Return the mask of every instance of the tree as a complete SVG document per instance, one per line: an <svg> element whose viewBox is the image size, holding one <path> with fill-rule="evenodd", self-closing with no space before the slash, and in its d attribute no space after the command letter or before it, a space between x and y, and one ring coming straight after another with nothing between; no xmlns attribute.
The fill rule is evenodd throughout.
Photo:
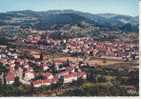
<svg viewBox="0 0 141 99"><path fill-rule="evenodd" d="M8 65L2 64L0 64L0 73L2 76L2 83L5 84L6 84L6 78L8 71Z"/></svg>
<svg viewBox="0 0 141 99"><path fill-rule="evenodd" d="M17 65L15 65L14 70L18 70L19 68L19 66Z"/></svg>
<svg viewBox="0 0 141 99"><path fill-rule="evenodd" d="M98 78L97 76L97 82L106 82L106 78L102 75L101 74Z"/></svg>
<svg viewBox="0 0 141 99"><path fill-rule="evenodd" d="M57 84L58 84L59 87L62 87L64 83L64 78L65 77L61 76Z"/></svg>
<svg viewBox="0 0 141 99"><path fill-rule="evenodd" d="M16 86L20 86L21 84L19 80L19 77L16 77L15 80L14 85Z"/></svg>
<svg viewBox="0 0 141 99"><path fill-rule="evenodd" d="M0 96L19 96L20 94L18 93L20 93L17 87L16 87L12 85L0 85Z"/></svg>
<svg viewBox="0 0 141 99"><path fill-rule="evenodd" d="M55 63L53 62L51 67L49 68L51 69L53 74L56 74L58 72L55 66Z"/></svg>
<svg viewBox="0 0 141 99"><path fill-rule="evenodd" d="M80 76L77 81L76 80L77 86L81 86L83 83L84 81Z"/></svg>
<svg viewBox="0 0 141 99"><path fill-rule="evenodd" d="M43 72L43 68L40 66L35 65L33 66L32 66L34 71L37 73L39 73Z"/></svg>
<svg viewBox="0 0 141 99"><path fill-rule="evenodd" d="M84 91L82 89L76 88L78 89L74 89L71 93L71 96L81 96L85 95Z"/></svg>
<svg viewBox="0 0 141 99"><path fill-rule="evenodd" d="M64 64L64 65L69 67L70 66L70 62L68 58L65 63Z"/></svg>
<svg viewBox="0 0 141 99"><path fill-rule="evenodd" d="M87 78L89 81L96 82L95 69L93 68L89 68L85 71L89 74L87 75L88 77Z"/></svg>
<svg viewBox="0 0 141 99"><path fill-rule="evenodd" d="M138 89L139 87L139 71L131 71L130 73L129 71L128 77L129 77L127 81L128 83L128 84L136 86Z"/></svg>
<svg viewBox="0 0 141 99"><path fill-rule="evenodd" d="M43 52L41 52L40 57L40 61L42 61L44 59Z"/></svg>
<svg viewBox="0 0 141 99"><path fill-rule="evenodd" d="M41 93L45 93L48 92L49 88L50 90L50 86L42 86L38 88L37 91Z"/></svg>
<svg viewBox="0 0 141 99"><path fill-rule="evenodd" d="M106 59L103 59L103 63L106 63Z"/></svg>
<svg viewBox="0 0 141 99"><path fill-rule="evenodd" d="M59 86L56 84L51 84L50 87L51 90L53 90L57 88Z"/></svg>
<svg viewBox="0 0 141 99"><path fill-rule="evenodd" d="M32 95L31 86L27 85L26 85L21 84L18 88L18 89L20 93L20 95Z"/></svg>

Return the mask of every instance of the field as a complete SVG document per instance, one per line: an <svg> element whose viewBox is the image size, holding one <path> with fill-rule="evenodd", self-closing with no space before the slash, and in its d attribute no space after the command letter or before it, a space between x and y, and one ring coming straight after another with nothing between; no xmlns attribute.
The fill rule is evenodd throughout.
<svg viewBox="0 0 141 99"><path fill-rule="evenodd" d="M123 61L119 60L112 60L106 59L102 59L98 58L100 59L94 58L96 59L90 59L89 61L89 59L84 62L86 62L90 64L91 65L92 64L93 65L97 64L98 65L103 65L101 66L106 65L111 65L117 63L123 63ZM82 58L72 57L60 57L58 58L54 58L54 60L65 61L68 59L69 60L75 63L81 60L82 61L84 60Z"/></svg>

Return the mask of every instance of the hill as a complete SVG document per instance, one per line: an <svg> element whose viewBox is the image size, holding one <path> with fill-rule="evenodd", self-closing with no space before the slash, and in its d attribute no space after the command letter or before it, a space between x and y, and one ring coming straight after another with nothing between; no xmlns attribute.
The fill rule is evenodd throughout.
<svg viewBox="0 0 141 99"><path fill-rule="evenodd" d="M2 13L0 13L0 26L7 25L20 26L24 28L27 27L31 27L39 29L49 29L51 26L56 25L59 27L61 27L67 24L73 25L76 24L80 24L83 22L102 28L117 29L127 32L138 32L138 24L139 26L138 19L139 21L138 16L134 17L125 15L112 14L108 13L102 14L94 14L77 11L71 10L60 10L42 11L38 12L29 10L25 10L21 11L17 11Z"/></svg>

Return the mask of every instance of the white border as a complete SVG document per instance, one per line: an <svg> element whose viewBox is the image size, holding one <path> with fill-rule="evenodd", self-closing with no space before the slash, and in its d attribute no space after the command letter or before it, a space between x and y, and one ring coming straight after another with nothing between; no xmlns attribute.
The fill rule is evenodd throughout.
<svg viewBox="0 0 141 99"><path fill-rule="evenodd" d="M107 97L109 96L101 97L96 96L98 97L94 96L96 97L0 97L2 99L10 98L13 99L17 98L24 99L42 99L40 98L45 99L49 98L52 99L52 98L55 99L65 99L63 98L67 99L71 99L69 98L73 99L71 98L76 99L82 98L85 99L89 99L87 98L92 99L104 99L102 98L109 99L116 99L114 98L119 99L123 99L121 98L128 99L134 99L132 98L137 99L141 99L141 87L140 86L141 84L139 83L139 92L139 96L132 96L128 97L128 96L123 97L125 96L121 96L113 97L115 96ZM139 57L140 55L139 60L139 81L140 83L141 80L141 76L140 78L141 74L140 67L141 60L140 56L141 58L141 25L139 25ZM141 0L139 0L139 5L138 3L139 9L139 24L141 24Z"/></svg>
<svg viewBox="0 0 141 99"><path fill-rule="evenodd" d="M139 2L139 82L141 81L141 76L140 78L141 74L141 70L140 66L141 62L141 0ZM140 88L141 84L139 83L139 92L139 96L141 96L141 86Z"/></svg>

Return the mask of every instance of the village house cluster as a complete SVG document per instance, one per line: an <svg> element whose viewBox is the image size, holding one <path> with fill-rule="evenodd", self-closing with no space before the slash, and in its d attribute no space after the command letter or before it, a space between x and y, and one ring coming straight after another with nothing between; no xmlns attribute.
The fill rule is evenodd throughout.
<svg viewBox="0 0 141 99"><path fill-rule="evenodd" d="M44 60L42 54L37 56L39 56L37 60L33 58L33 59L21 55L25 52L20 52L19 53L17 49L8 48L7 46L0 46L0 67L5 68L8 70L6 71L1 71L0 80L1 83L5 83L4 76L4 72L7 72L6 79L6 84L13 84L17 78L18 78L21 83L26 84L32 85L35 87L39 87L45 85L57 84L60 80L61 79L63 79L63 83L71 83L74 81L78 80L79 78L84 79L88 78L87 77L87 73L81 70L81 66L86 65L82 60L82 64L74 63L68 60L61 61L59 60L51 60L53 61L48 60ZM126 61L133 60L137 60L139 57L138 45L136 44L130 43L129 45L129 42L116 41L110 42L112 41L98 41L91 37L86 37L74 38L59 40L50 38L48 34L42 32L38 34L30 34L25 38L21 40L28 45L36 47L40 50L44 50L47 52L53 52L51 53L59 52L72 55L83 56L87 55L96 57L101 58L115 59L122 60L128 60ZM30 52L28 55L32 56Z"/></svg>
<svg viewBox="0 0 141 99"><path fill-rule="evenodd" d="M133 44L128 42L116 41L110 42L112 41L100 41L93 39L95 38L88 37L74 38L66 40L67 39L61 40L54 40L50 38L47 36L43 39L41 39L41 36L37 36L33 37L34 36L29 35L26 40L28 43L29 44L37 44L38 46L38 48L43 49L47 51L56 51L65 53L70 54L75 54L73 53L80 54L85 54L97 57L106 58L116 59L123 60L121 59L128 60L134 60L139 58L138 44Z"/></svg>
<svg viewBox="0 0 141 99"><path fill-rule="evenodd" d="M25 84L32 85L35 87L39 87L45 85L50 85L56 83L58 83L60 78L63 78L64 82L62 83L70 83L79 79L79 78L84 79L88 78L87 77L87 74L83 71L80 68L77 64L72 63L68 61L61 61L57 60L53 62L51 62L43 60L33 60L26 58L21 58L19 53L17 53L14 49L10 49L6 47L2 47L1 45L0 50L0 56L1 54L0 61L0 67L2 67L6 68L7 71L2 71L2 75L1 73L0 78L1 83L4 83L4 73L7 72L6 79L6 84L12 84L14 83L16 78L18 78L21 83ZM37 71L40 70L42 71Z"/></svg>
<svg viewBox="0 0 141 99"><path fill-rule="evenodd" d="M121 60L119 59L123 60L121 59L128 60L133 60L138 59L139 55L138 57L138 49L137 45L133 44L129 44L129 43L113 41L114 42L106 41L97 41L92 38L86 37L82 38L78 38L70 39L68 40L66 45L67 45L65 50L63 51L67 53L69 52L70 53L75 53L73 52L80 53L85 53L92 56L104 58L118 59Z"/></svg>
<svg viewBox="0 0 141 99"><path fill-rule="evenodd" d="M56 50L57 51L61 51L61 40L56 40L52 39L45 35L46 36L42 35L38 35L40 34L36 35L38 34L34 35L28 35L26 39L24 41L25 43L31 46L34 45L34 46L37 45L37 49L38 48L42 50L51 51Z"/></svg>

